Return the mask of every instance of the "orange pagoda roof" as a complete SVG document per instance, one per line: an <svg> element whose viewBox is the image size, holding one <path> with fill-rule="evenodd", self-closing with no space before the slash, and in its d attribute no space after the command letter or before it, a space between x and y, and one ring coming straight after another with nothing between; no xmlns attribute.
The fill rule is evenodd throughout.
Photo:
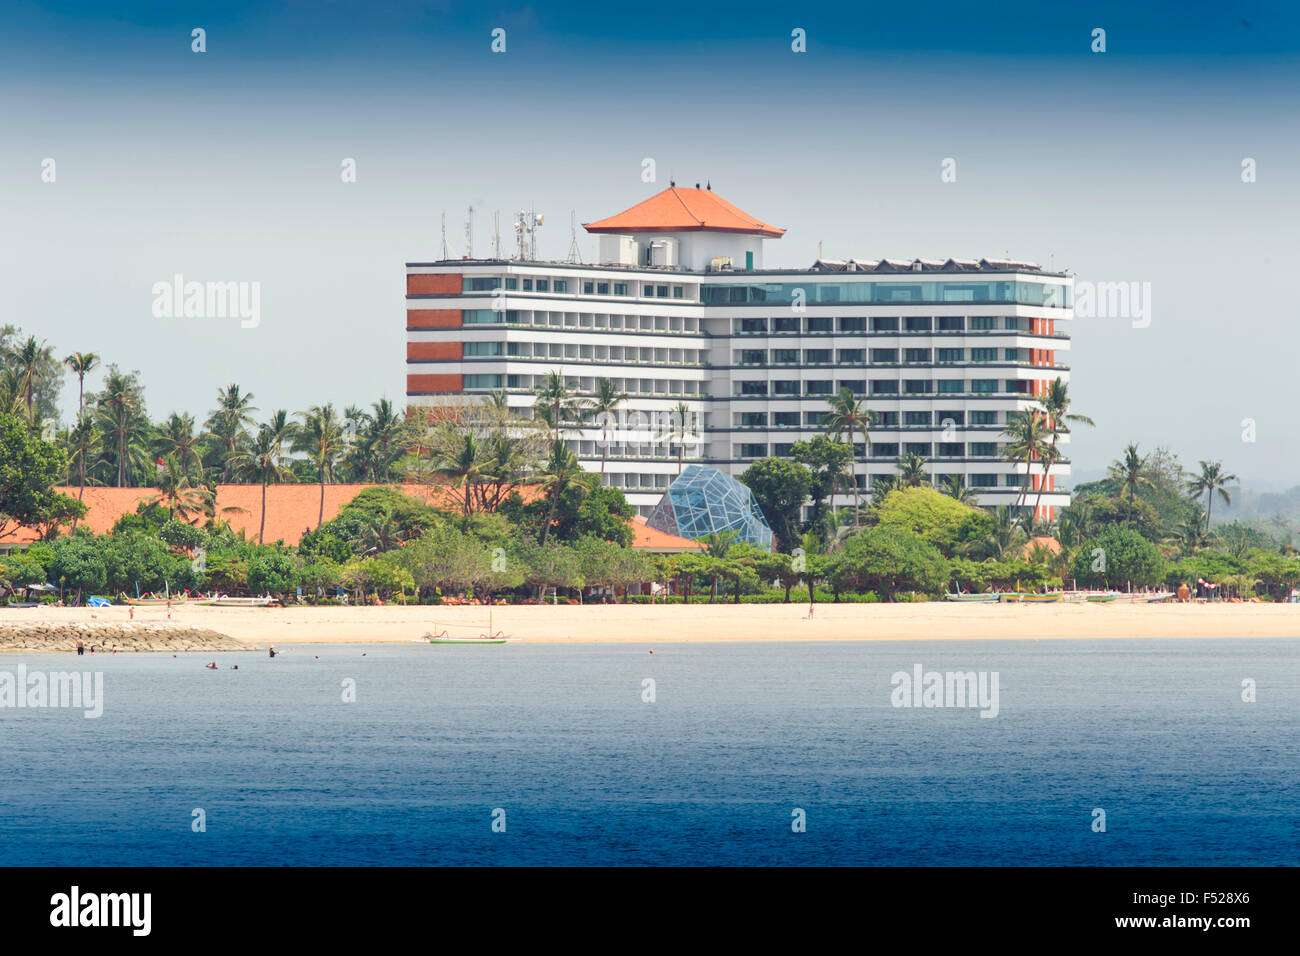
<svg viewBox="0 0 1300 956"><path fill-rule="evenodd" d="M596 222L583 224L588 233L623 234L664 232L709 231L759 235L776 238L783 236L785 230L759 221L707 189L671 187L618 214Z"/></svg>

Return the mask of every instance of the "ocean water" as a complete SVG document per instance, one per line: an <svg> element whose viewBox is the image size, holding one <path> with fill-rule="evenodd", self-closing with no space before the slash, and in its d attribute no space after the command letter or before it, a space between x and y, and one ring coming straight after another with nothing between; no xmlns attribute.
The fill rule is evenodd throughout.
<svg viewBox="0 0 1300 956"><path fill-rule="evenodd" d="M550 865L554 864L1179 865L1297 864L1300 852L1300 640L1239 639L760 644L591 645L292 647L274 661L255 653L221 655L218 673L194 655L0 656L0 668L102 670L106 709L98 720L71 710L0 709L0 865ZM891 705L891 674L923 669L997 672L1000 712L990 720L971 708L902 708ZM1106 811L1106 832L1093 832L1094 808ZM1256 681L1256 702L1242 702L1245 679ZM796 807L804 812L807 832L791 831ZM206 832L193 831L194 809L204 810ZM497 808L504 812L504 833L492 830ZM347 681L355 682L355 702L343 702ZM654 680L654 701L645 701L644 680Z"/></svg>

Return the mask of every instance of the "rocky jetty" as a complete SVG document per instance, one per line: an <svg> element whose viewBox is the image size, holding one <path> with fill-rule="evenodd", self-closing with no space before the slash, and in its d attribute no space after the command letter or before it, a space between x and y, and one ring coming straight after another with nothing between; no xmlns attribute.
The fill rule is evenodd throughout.
<svg viewBox="0 0 1300 956"><path fill-rule="evenodd" d="M59 651L75 651L78 639L82 640L88 653L135 652L227 651L252 650L251 646L214 630L165 622L81 623L0 623L0 650Z"/></svg>

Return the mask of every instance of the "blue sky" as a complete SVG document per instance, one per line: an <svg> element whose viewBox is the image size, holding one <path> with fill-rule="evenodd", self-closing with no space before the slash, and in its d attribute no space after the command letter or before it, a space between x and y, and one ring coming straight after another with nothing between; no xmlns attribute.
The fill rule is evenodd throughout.
<svg viewBox="0 0 1300 956"><path fill-rule="evenodd" d="M1155 314L1148 329L1117 320L1078 320L1070 355L1076 404L1100 423L1071 448L1077 469L1101 468L1128 441L1169 444L1188 462L1213 456L1256 484L1300 484L1300 443L1292 439L1290 384L1300 355L1289 276L1296 257L1298 20L1295 8L1275 3L1167 3L854 5L843 11L783 4L711 10L699 4L421 5L382 1L325 3L96 4L16 2L0 12L0 271L5 291L0 320L32 329L65 351L90 349L144 374L151 414L207 410L219 386L238 380L264 410L403 397L402 263L437 256L442 211L455 254L460 254L466 205L475 204L477 251L487 251L492 214L532 204L549 215L539 251L563 258L571 209L581 223L620 211L668 183L710 180L720 195L789 233L768 245L767 264L807 266L821 242L827 256L1016 256L1075 271L1081 279L1151 281ZM178 272L195 279L260 281L263 322L253 330L231 320L155 319L150 287ZM507 53L490 53L490 30L506 28ZM642 158L655 158L660 182L640 182ZM957 159L957 183L940 183L940 161ZM191 28L207 30L207 53L190 52ZM792 28L807 30L807 54L790 52ZM356 159L357 183L340 182L342 159ZM1243 158L1257 161L1257 182L1240 181ZM57 161L56 183L40 182L43 159ZM1090 52L1095 27L1106 29L1107 52ZM1242 442L1242 419L1256 420L1257 441Z"/></svg>

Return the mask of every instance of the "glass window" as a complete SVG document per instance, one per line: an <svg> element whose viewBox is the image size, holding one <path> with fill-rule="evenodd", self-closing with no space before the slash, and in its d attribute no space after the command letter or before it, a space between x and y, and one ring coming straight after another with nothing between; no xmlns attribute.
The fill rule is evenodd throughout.
<svg viewBox="0 0 1300 956"><path fill-rule="evenodd" d="M905 361L908 363L929 363L931 360L931 349L910 348L905 350Z"/></svg>
<svg viewBox="0 0 1300 956"><path fill-rule="evenodd" d="M990 316L974 316L970 318L970 327L971 331L989 331L995 329L996 325L996 317Z"/></svg>
<svg viewBox="0 0 1300 956"><path fill-rule="evenodd" d="M767 417L766 413L758 412L742 412L740 418L741 427L766 427L767 423Z"/></svg>
<svg viewBox="0 0 1300 956"><path fill-rule="evenodd" d="M833 331L833 317L809 317L807 320L807 332L812 333L828 333Z"/></svg>
<svg viewBox="0 0 1300 956"><path fill-rule="evenodd" d="M558 279L553 281L553 291L556 293L567 293L567 280L560 280Z"/></svg>
<svg viewBox="0 0 1300 956"><path fill-rule="evenodd" d="M905 318L905 330L909 332L927 332L932 330L932 321L931 317L925 316L911 316Z"/></svg>
<svg viewBox="0 0 1300 956"><path fill-rule="evenodd" d="M550 284L548 279L537 279L535 285L535 291L540 292L548 292Z"/></svg>
<svg viewBox="0 0 1300 956"><path fill-rule="evenodd" d="M609 295L609 282L597 282L596 285L597 295Z"/></svg>
<svg viewBox="0 0 1300 956"><path fill-rule="evenodd" d="M465 375L463 379L463 388L468 389L494 389L502 387L502 381L503 375Z"/></svg>
<svg viewBox="0 0 1300 956"><path fill-rule="evenodd" d="M898 349L871 349L871 362L874 364L897 364L898 360Z"/></svg>
<svg viewBox="0 0 1300 956"><path fill-rule="evenodd" d="M905 452L911 454L929 458L931 455L931 443L919 443L913 442L911 443L904 443L903 447Z"/></svg>
<svg viewBox="0 0 1300 956"><path fill-rule="evenodd" d="M941 379L937 381L937 392L940 394L961 394L964 389L964 383L962 380L948 379Z"/></svg>
<svg viewBox="0 0 1300 956"><path fill-rule="evenodd" d="M840 349L838 355L838 360L839 364L861 364L865 363L866 351L862 349Z"/></svg>
<svg viewBox="0 0 1300 956"><path fill-rule="evenodd" d="M1004 360L1012 362L1020 362L1020 350L1016 348L1008 348L1004 350Z"/></svg>
<svg viewBox="0 0 1300 956"><path fill-rule="evenodd" d="M509 277L504 280L506 290L517 290L517 279L513 277Z"/></svg>
<svg viewBox="0 0 1300 956"><path fill-rule="evenodd" d="M462 324L491 324L502 323L507 319L505 313L489 309L483 310L462 310Z"/></svg>
<svg viewBox="0 0 1300 956"><path fill-rule="evenodd" d="M877 442L872 445L871 453L872 457L881 458L895 459L899 457L899 443L883 443Z"/></svg>
<svg viewBox="0 0 1300 956"><path fill-rule="evenodd" d="M991 394L997 392L997 380L972 380L970 383L970 391L976 394Z"/></svg>
<svg viewBox="0 0 1300 956"><path fill-rule="evenodd" d="M767 320L764 318L743 318L739 320L739 331L742 333L763 333L767 331Z"/></svg>
<svg viewBox="0 0 1300 956"><path fill-rule="evenodd" d="M799 349L775 349L772 353L772 359L774 364L799 364Z"/></svg>
<svg viewBox="0 0 1300 956"><path fill-rule="evenodd" d="M969 482L972 487L997 487L998 474L994 473L980 473L969 475Z"/></svg>
<svg viewBox="0 0 1300 956"><path fill-rule="evenodd" d="M991 411L984 410L980 411L971 411L971 425L994 425L998 424L996 411Z"/></svg>
<svg viewBox="0 0 1300 956"><path fill-rule="evenodd" d="M997 350L994 348L976 348L971 350L971 361L977 363L982 363L995 362L997 359Z"/></svg>
<svg viewBox="0 0 1300 956"><path fill-rule="evenodd" d="M614 291L614 295L623 296L628 296L628 283L614 283L613 289Z"/></svg>
<svg viewBox="0 0 1300 956"><path fill-rule="evenodd" d="M938 456L954 458L964 457L965 453L965 445L962 443L938 443Z"/></svg>
<svg viewBox="0 0 1300 956"><path fill-rule="evenodd" d="M464 277L462 283L462 292L481 291L490 291L498 289L501 285L501 279L498 277Z"/></svg>
<svg viewBox="0 0 1300 956"><path fill-rule="evenodd" d="M743 381L739 383L740 395L767 395L767 381Z"/></svg>
<svg viewBox="0 0 1300 956"><path fill-rule="evenodd" d="M798 396L800 392L800 382L796 380L777 380L772 383L774 394L779 395L794 396Z"/></svg>
<svg viewBox="0 0 1300 956"><path fill-rule="evenodd" d="M899 319L896 317L871 317L871 328L872 332L897 332L899 329Z"/></svg>
<svg viewBox="0 0 1300 956"><path fill-rule="evenodd" d="M796 317L773 317L773 333L798 333L800 330L800 320Z"/></svg>
<svg viewBox="0 0 1300 956"><path fill-rule="evenodd" d="M838 389L848 388L855 394L865 394L867 389L867 384L866 380L842 380L838 382Z"/></svg>
<svg viewBox="0 0 1300 956"><path fill-rule="evenodd" d="M964 424L964 412L956 410L941 410L936 413L936 419L941 427L948 427L950 424L959 426Z"/></svg>
<svg viewBox="0 0 1300 956"><path fill-rule="evenodd" d="M659 297L668 297L668 285L657 285L657 293Z"/></svg>
<svg viewBox="0 0 1300 956"><path fill-rule="evenodd" d="M773 422L774 426L780 428L793 427L798 428L800 421L800 417L798 412L777 412L773 414ZM796 386L796 394L797 392L797 383L784 383L785 384L792 384ZM779 385L783 383L775 383Z"/></svg>
<svg viewBox="0 0 1300 956"><path fill-rule="evenodd" d="M828 349L810 349L805 351L805 362L808 364L829 364L832 360L832 350Z"/></svg>
<svg viewBox="0 0 1300 956"><path fill-rule="evenodd" d="M822 427L830 415L830 411L817 411L813 412L804 412L804 418L805 426L810 427Z"/></svg>
<svg viewBox="0 0 1300 956"><path fill-rule="evenodd" d="M973 442L969 444L969 454L973 457L995 457L997 454L997 448L996 443L988 442Z"/></svg>
<svg viewBox="0 0 1300 956"><path fill-rule="evenodd" d="M871 381L871 393L874 395L880 395L891 394L895 395L899 393L899 383L896 381L880 380Z"/></svg>
<svg viewBox="0 0 1300 956"><path fill-rule="evenodd" d="M942 364L958 363L965 361L965 350L960 348L943 348L937 350L937 361Z"/></svg>
<svg viewBox="0 0 1300 956"><path fill-rule="evenodd" d="M740 456L743 458L761 458L766 456L768 447L764 444L746 443L740 445Z"/></svg>
<svg viewBox="0 0 1300 956"><path fill-rule="evenodd" d="M908 426L931 426L931 413L927 411L910 411L904 413L904 424Z"/></svg>
<svg viewBox="0 0 1300 956"><path fill-rule="evenodd" d="M964 317L960 316L942 316L937 318L939 331L964 331Z"/></svg>
<svg viewBox="0 0 1300 956"><path fill-rule="evenodd" d="M895 411L884 411L876 413L876 422L879 427L885 427L896 428L899 424L899 412Z"/></svg>
<svg viewBox="0 0 1300 956"><path fill-rule="evenodd" d="M684 290L682 286L673 286L673 298L677 298L679 299L684 297Z"/></svg>
<svg viewBox="0 0 1300 956"><path fill-rule="evenodd" d="M865 325L866 321L865 317L841 317L839 321L840 325L840 332L845 333L855 333L865 331Z"/></svg>
<svg viewBox="0 0 1300 956"><path fill-rule="evenodd" d="M832 395L832 382L828 381L823 381L811 380L806 383L807 394L813 396Z"/></svg>
<svg viewBox="0 0 1300 956"><path fill-rule="evenodd" d="M524 278L522 281L522 287L524 291L533 291L533 280L530 278Z"/></svg>
<svg viewBox="0 0 1300 956"><path fill-rule="evenodd" d="M904 394L926 394L932 392L932 382L929 380L905 380L904 385Z"/></svg>
<svg viewBox="0 0 1300 956"><path fill-rule="evenodd" d="M643 285L642 295L646 297L654 297L655 293L653 285L647 283Z"/></svg>
<svg viewBox="0 0 1300 956"><path fill-rule="evenodd" d="M583 294L594 294L594 283L590 281L583 281L582 288Z"/></svg>
<svg viewBox="0 0 1300 956"><path fill-rule="evenodd" d="M499 356L503 354L503 343L499 342L466 342L463 348L463 354L468 357L471 356Z"/></svg>
<svg viewBox="0 0 1300 956"><path fill-rule="evenodd" d="M760 365L766 363L766 350L742 350L740 354L740 363L744 365Z"/></svg>

